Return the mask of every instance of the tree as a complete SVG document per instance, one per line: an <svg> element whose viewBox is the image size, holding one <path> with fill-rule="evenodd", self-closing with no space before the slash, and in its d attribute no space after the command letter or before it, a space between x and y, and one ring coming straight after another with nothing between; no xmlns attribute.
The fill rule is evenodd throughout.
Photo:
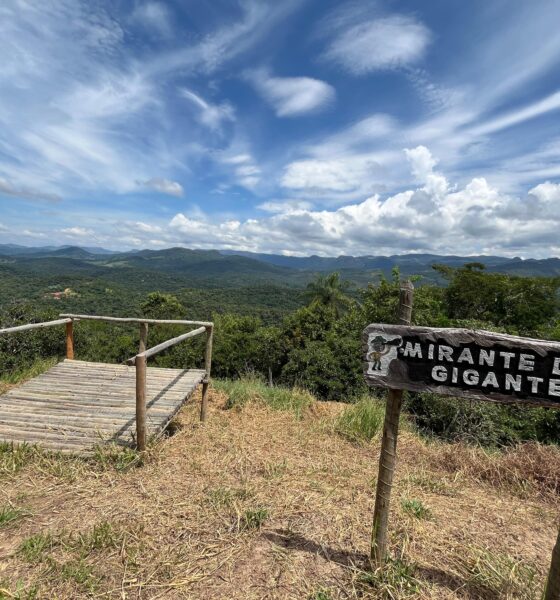
<svg viewBox="0 0 560 600"><path fill-rule="evenodd" d="M349 287L349 283L340 279L340 275L337 271L327 275L318 275L315 280L309 283L304 294L311 304L318 304L332 308L338 316L352 305L352 301L345 292Z"/></svg>
<svg viewBox="0 0 560 600"><path fill-rule="evenodd" d="M141 305L142 315L149 318L160 319L178 319L185 318L186 309L174 295L157 292L153 292L148 295L146 300Z"/></svg>

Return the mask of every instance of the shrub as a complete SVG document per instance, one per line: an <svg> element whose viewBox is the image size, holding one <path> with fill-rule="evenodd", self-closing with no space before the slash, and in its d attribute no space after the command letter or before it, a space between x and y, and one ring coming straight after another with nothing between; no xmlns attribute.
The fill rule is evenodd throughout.
<svg viewBox="0 0 560 600"><path fill-rule="evenodd" d="M560 439L560 413L551 409L529 407L517 405L501 405L478 401L444 397L430 393L410 394L405 407L410 412L417 427L423 433L436 436L448 441L460 441L485 446L505 446L527 441L539 441L547 443L557 443Z"/></svg>

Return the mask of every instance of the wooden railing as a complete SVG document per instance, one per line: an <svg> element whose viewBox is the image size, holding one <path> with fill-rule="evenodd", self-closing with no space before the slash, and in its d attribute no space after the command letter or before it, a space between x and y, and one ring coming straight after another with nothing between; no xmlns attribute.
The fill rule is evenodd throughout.
<svg viewBox="0 0 560 600"><path fill-rule="evenodd" d="M136 366L136 420L137 448L141 451L145 451L147 438L146 425L146 385L147 359L183 341L201 334L207 333L204 360L204 367L205 373L202 383L202 397L200 415L201 421L205 421L207 413L207 395L211 370L213 331L213 323L200 321L161 319L133 318L125 318L91 315L61 314L59 319L51 321L24 325L8 328L0 329L0 334L31 330L65 324L66 328L66 359L74 360L74 321L87 320L126 324L135 323L139 325L140 335L139 352L124 363ZM197 328L155 346L147 349L148 326L152 324L168 324L188 326L198 325Z"/></svg>

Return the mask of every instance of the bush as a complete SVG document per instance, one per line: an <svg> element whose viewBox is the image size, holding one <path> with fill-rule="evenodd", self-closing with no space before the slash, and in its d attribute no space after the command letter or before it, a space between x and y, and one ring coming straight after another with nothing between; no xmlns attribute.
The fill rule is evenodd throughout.
<svg viewBox="0 0 560 600"><path fill-rule="evenodd" d="M557 443L560 439L560 413L552 409L536 408L518 405L502 405L473 400L445 397L430 393L410 394L405 406L413 418L416 426L423 433L436 436L448 441L462 441L483 446L504 446L526 441L540 441L546 443Z"/></svg>
<svg viewBox="0 0 560 600"><path fill-rule="evenodd" d="M363 396L357 400L354 404L344 410L337 420L335 426L336 431L345 437L354 441L369 441L374 438L383 427L385 408L382 402L368 396Z"/></svg>

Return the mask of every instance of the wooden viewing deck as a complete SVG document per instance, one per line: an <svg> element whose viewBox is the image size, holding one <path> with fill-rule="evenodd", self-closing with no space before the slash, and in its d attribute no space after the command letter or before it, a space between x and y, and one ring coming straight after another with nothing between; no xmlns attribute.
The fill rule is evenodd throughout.
<svg viewBox="0 0 560 600"><path fill-rule="evenodd" d="M0 396L0 442L39 444L47 449L84 454L90 453L95 445L113 443L124 445L136 444L139 450L145 450L147 438L161 434L182 405L202 382L201 421L206 417L206 400L211 362L213 323L186 321L125 319L83 315L62 315L64 319L0 330L1 334L66 324L67 359L38 376ZM140 352L124 365L119 365L73 360L73 322L83 319L123 322L135 322L140 324ZM207 336L204 369L178 369L146 367L148 358L180 342L205 332ZM150 349L146 349L148 325L159 323L201 326Z"/></svg>

